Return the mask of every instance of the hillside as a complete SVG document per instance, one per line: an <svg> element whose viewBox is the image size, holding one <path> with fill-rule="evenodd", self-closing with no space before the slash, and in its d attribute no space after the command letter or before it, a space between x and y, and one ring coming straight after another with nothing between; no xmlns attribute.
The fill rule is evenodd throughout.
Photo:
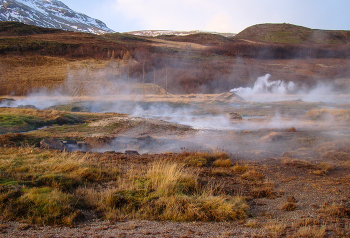
<svg viewBox="0 0 350 238"><path fill-rule="evenodd" d="M312 29L300 26L289 24L261 24L250 26L239 33L233 38L238 39L263 42L276 43L280 43L299 44L303 43L310 44L342 44L350 42L350 31L340 31L322 30Z"/></svg>
<svg viewBox="0 0 350 238"><path fill-rule="evenodd" d="M108 83L101 83L102 77L112 83L123 81L134 83L153 83L173 94L196 93L222 93L234 88L252 86L257 78L266 74L271 74L271 80L293 81L298 85L309 87L316 84L318 80L331 81L349 78L350 61L346 60L350 57L350 49L346 41L347 37L346 32L338 31L331 31L333 35L341 39L339 44L298 44L276 43L230 38L215 34L201 33L184 36L171 36L147 37L121 33L112 33L100 35L39 27L16 22L0 22L0 95L23 95L27 93L44 87L48 89L67 88L67 82L72 79L81 84L87 83L88 87L100 89L100 85L104 85L108 88ZM74 88L73 95L81 95L87 86L82 85L80 89Z"/></svg>
<svg viewBox="0 0 350 238"><path fill-rule="evenodd" d="M0 23L0 32L1 36L20 36L38 34L60 33L64 32L63 30L51 28L45 28L37 26L31 25L27 25L23 23L17 22L9 22L3 21L1 22Z"/></svg>
<svg viewBox="0 0 350 238"><path fill-rule="evenodd" d="M233 40L230 40L232 39L219 34L207 33L197 33L195 34L183 35L177 36L179 35L161 35L156 38L167 40L170 41L189 42L201 44L206 45L216 45L229 42Z"/></svg>

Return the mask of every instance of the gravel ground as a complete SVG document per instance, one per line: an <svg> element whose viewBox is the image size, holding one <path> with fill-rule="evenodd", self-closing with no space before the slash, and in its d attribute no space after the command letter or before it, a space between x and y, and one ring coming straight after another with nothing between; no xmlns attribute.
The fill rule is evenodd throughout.
<svg viewBox="0 0 350 238"><path fill-rule="evenodd" d="M1 222L1 232L0 237L183 237L181 238L190 237L250 237L254 234L265 234L259 228L247 228L243 227L238 223L216 223L193 222L187 223L167 222L145 221L106 222L105 221L94 220L94 221L84 223L71 228L67 227L54 227L46 226L42 227L14 222Z"/></svg>

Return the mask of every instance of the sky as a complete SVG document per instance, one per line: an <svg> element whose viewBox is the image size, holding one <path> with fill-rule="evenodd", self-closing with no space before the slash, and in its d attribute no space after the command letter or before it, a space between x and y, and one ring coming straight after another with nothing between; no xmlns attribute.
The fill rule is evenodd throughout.
<svg viewBox="0 0 350 238"><path fill-rule="evenodd" d="M124 32L142 30L196 30L237 33L250 26L263 23L288 23L316 29L343 30L350 30L350 17L349 13L350 5L350 0L97 0L60 0L73 10L103 21L111 29L118 32Z"/></svg>

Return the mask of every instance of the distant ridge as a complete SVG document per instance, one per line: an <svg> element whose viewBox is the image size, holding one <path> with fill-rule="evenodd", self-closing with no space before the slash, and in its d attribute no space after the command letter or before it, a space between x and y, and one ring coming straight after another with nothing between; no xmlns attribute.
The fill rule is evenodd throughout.
<svg viewBox="0 0 350 238"><path fill-rule="evenodd" d="M101 21L90 17L84 14L79 13L72 10L62 2L57 0L0 0L0 21L15 21L47 28L53 28L72 31L77 31L89 33L100 34L115 32L110 29Z"/></svg>
<svg viewBox="0 0 350 238"><path fill-rule="evenodd" d="M136 31L124 32L128 34L143 36L154 37L165 35L166 35L185 36L195 34L203 33L212 34L216 34L221 35L227 37L231 37L235 35L235 33L224 33L212 32L195 30L191 31L181 31L163 30L139 30L141 31Z"/></svg>
<svg viewBox="0 0 350 238"><path fill-rule="evenodd" d="M303 43L308 44L338 44L350 42L350 31L345 31L341 30L337 31L312 29L306 27L283 23L284 24L261 24L250 26L233 37L236 39L240 39L254 41L274 43L280 43L299 44Z"/></svg>

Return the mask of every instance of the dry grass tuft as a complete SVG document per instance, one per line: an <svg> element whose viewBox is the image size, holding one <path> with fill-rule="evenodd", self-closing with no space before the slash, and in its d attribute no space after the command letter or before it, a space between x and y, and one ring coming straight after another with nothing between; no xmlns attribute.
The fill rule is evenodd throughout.
<svg viewBox="0 0 350 238"><path fill-rule="evenodd" d="M296 204L291 202L289 202L285 203L283 206L282 204L281 210L288 211L293 211L297 209L297 208Z"/></svg>
<svg viewBox="0 0 350 238"><path fill-rule="evenodd" d="M283 158L282 163L286 165L291 166L298 168L305 168L310 169L315 168L315 165L310 162L305 160L293 159L287 158Z"/></svg>
<svg viewBox="0 0 350 238"><path fill-rule="evenodd" d="M237 163L236 165L232 167L233 172L238 173L242 173L246 172L248 168L248 164L243 164L245 165L239 164Z"/></svg>
<svg viewBox="0 0 350 238"><path fill-rule="evenodd" d="M301 226L295 235L297 237L318 238L322 238L326 236L326 227L324 226L320 227L316 226L303 226L302 228Z"/></svg>
<svg viewBox="0 0 350 238"><path fill-rule="evenodd" d="M229 159L218 159L214 161L213 164L214 167L231 167L232 165L232 161Z"/></svg>
<svg viewBox="0 0 350 238"><path fill-rule="evenodd" d="M265 176L260 172L255 170L255 169L251 169L247 171L241 175L241 178L245 180L251 181L255 181L260 180Z"/></svg>
<svg viewBox="0 0 350 238"><path fill-rule="evenodd" d="M263 143L267 143L276 141L281 140L283 136L282 133L274 132L272 132L267 135L259 139L259 142Z"/></svg>
<svg viewBox="0 0 350 238"><path fill-rule="evenodd" d="M321 163L316 166L318 168L315 170L311 171L311 173L317 175L322 176L330 173L334 168L334 166L327 163L321 162L323 163Z"/></svg>
<svg viewBox="0 0 350 238"><path fill-rule="evenodd" d="M217 151L213 152L183 152L179 154L176 155L173 159L182 163L184 162L188 165L198 167L208 166L212 165L215 161L226 161L226 163L231 162L230 157L226 152L220 151Z"/></svg>
<svg viewBox="0 0 350 238"><path fill-rule="evenodd" d="M301 221L294 224L293 223L293 227L301 227L312 226L319 225L320 222L314 219L310 218L304 218L306 219L302 219Z"/></svg>
<svg viewBox="0 0 350 238"><path fill-rule="evenodd" d="M265 182L261 183L258 183L253 186L249 194L254 198L268 198L272 199L276 197L276 193L274 189L274 184L270 182Z"/></svg>
<svg viewBox="0 0 350 238"><path fill-rule="evenodd" d="M286 227L286 225L281 223L281 222L276 221L272 221L268 223L263 227L267 230L271 231L275 233L279 233L279 234L285 231Z"/></svg>
<svg viewBox="0 0 350 238"><path fill-rule="evenodd" d="M296 128L294 127L292 127L286 130L288 132L297 132Z"/></svg>
<svg viewBox="0 0 350 238"><path fill-rule="evenodd" d="M248 220L244 225L244 227L257 228L261 227L261 224L256 220Z"/></svg>

